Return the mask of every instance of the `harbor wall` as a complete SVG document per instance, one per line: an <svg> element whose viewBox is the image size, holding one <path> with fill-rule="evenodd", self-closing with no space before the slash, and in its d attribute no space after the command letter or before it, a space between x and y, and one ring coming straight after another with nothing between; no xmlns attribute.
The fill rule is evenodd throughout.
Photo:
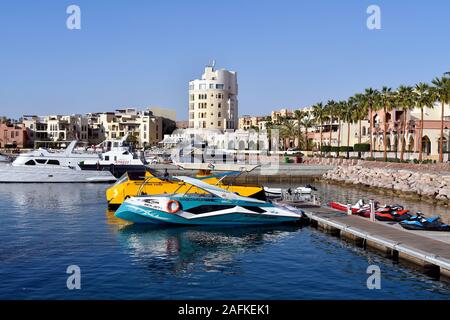
<svg viewBox="0 0 450 320"><path fill-rule="evenodd" d="M326 181L330 181L373 188L390 191L400 195L408 195L446 205L450 204L450 172L447 164L430 164L426 165L406 164L398 164L376 163L365 161L349 161L345 162L341 162L323 175L322 179Z"/></svg>

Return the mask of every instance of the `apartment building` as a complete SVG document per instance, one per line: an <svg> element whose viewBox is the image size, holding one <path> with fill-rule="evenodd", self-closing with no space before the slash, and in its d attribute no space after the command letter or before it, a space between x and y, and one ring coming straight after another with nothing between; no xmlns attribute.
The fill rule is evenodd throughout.
<svg viewBox="0 0 450 320"><path fill-rule="evenodd" d="M4 123L0 123L0 148L23 148L28 146L28 140L27 131L23 124Z"/></svg>
<svg viewBox="0 0 450 320"><path fill-rule="evenodd" d="M260 125L261 122L265 122L267 117L259 116L253 116L245 115L239 118L239 129L243 130L256 129L260 130L265 128L265 124L264 125Z"/></svg>
<svg viewBox="0 0 450 320"><path fill-rule="evenodd" d="M214 70L214 64L206 66L201 79L197 79L189 82L189 128L204 129L236 130L238 127L238 101L237 97L238 93L237 74L236 72L223 69L219 70Z"/></svg>
<svg viewBox="0 0 450 320"><path fill-rule="evenodd" d="M75 140L75 139L88 142L88 135L89 123L87 117L80 115L72 115L68 116L58 115L51 115L42 117L34 115L23 115L22 122L28 133L29 141L31 145L38 141L66 141Z"/></svg>
<svg viewBox="0 0 450 320"><path fill-rule="evenodd" d="M90 138L93 143L97 144L106 139L121 139L127 134L134 139L138 147L156 146L163 137L163 124L164 118L155 116L150 110L139 111L137 108L125 108L123 109L118 109L114 112L94 113L88 115L90 131Z"/></svg>

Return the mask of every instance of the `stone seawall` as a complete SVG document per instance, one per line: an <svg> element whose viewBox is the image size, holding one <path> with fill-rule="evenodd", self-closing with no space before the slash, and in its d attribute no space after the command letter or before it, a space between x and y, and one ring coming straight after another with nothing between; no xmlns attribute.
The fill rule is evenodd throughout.
<svg viewBox="0 0 450 320"><path fill-rule="evenodd" d="M430 199L443 204L450 204L450 173L445 172L434 172L420 171L412 169L407 169L371 167L366 167L362 165L341 165L334 168L323 175L323 179L351 184L397 191L401 193L407 193Z"/></svg>

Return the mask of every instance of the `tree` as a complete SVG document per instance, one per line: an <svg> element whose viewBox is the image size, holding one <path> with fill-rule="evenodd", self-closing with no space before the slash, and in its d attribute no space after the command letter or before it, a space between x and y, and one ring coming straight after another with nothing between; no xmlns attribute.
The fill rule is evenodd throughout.
<svg viewBox="0 0 450 320"><path fill-rule="evenodd" d="M337 147L337 157L339 157L340 153L341 132L342 114L345 107L345 101L338 101L340 102L336 103L336 113L338 120L338 128Z"/></svg>
<svg viewBox="0 0 450 320"><path fill-rule="evenodd" d="M347 123L347 159L349 159L350 138L350 126L354 121L355 114L354 114L356 110L356 105L354 97L350 97L345 103L343 107L342 113L342 117L343 121Z"/></svg>
<svg viewBox="0 0 450 320"><path fill-rule="evenodd" d="M415 107L416 102L416 96L414 91L412 87L408 86L403 86L403 85L398 88L397 93L399 105L400 109L403 110L403 114L401 126L401 148L400 161L404 161L404 156L405 148L407 140L407 129L408 111Z"/></svg>
<svg viewBox="0 0 450 320"><path fill-rule="evenodd" d="M381 90L380 92L379 99L381 106L382 106L384 115L383 120L383 158L386 163L387 160L387 129L388 131L387 122L387 112L392 110L393 95L392 90L391 88L384 86Z"/></svg>
<svg viewBox="0 0 450 320"><path fill-rule="evenodd" d="M286 151L286 140L289 142L296 134L296 126L295 121L287 117L285 117L281 119L280 128L280 135L284 142L284 148Z"/></svg>
<svg viewBox="0 0 450 320"><path fill-rule="evenodd" d="M305 114L302 120L302 125L305 129L305 150L308 151L309 149L308 130L309 128L313 126L314 122L314 120L312 117L311 112L307 111L305 111Z"/></svg>
<svg viewBox="0 0 450 320"><path fill-rule="evenodd" d="M368 110L367 109L367 100L365 95L361 94L355 94L352 99L354 103L355 109L355 118L358 122L359 129L358 140L358 144L362 144L362 120L366 119ZM358 156L360 159L361 155L361 152L358 152Z"/></svg>
<svg viewBox="0 0 450 320"><path fill-rule="evenodd" d="M437 100L441 103L441 128L439 146L440 146L439 155L439 162L443 163L443 151L444 129L444 112L445 104L450 104L450 78L445 76L440 78L436 78L432 81L433 87L433 91Z"/></svg>
<svg viewBox="0 0 450 320"><path fill-rule="evenodd" d="M372 159L373 157L373 114L374 108L378 94L378 91L371 88L369 88L365 90L365 99L368 111L369 111L370 125L369 133L370 139L370 149Z"/></svg>
<svg viewBox="0 0 450 320"><path fill-rule="evenodd" d="M317 124L319 124L320 128L320 153L322 157L323 134L323 123L326 116L325 108L324 107L322 102L315 104L313 107L313 115Z"/></svg>
<svg viewBox="0 0 450 320"><path fill-rule="evenodd" d="M431 89L429 85L425 83L420 83L415 86L415 91L417 95L416 105L421 111L421 124L420 128L419 147L419 161L423 161L423 154L422 147L423 149L422 140L423 136L424 116L424 109L425 107L429 108L433 108L435 99L434 94Z"/></svg>
<svg viewBox="0 0 450 320"><path fill-rule="evenodd" d="M302 121L305 115L305 111L301 110L295 110L294 113L294 117L296 121L298 143L298 145L297 145L299 149L301 148L302 128Z"/></svg>
<svg viewBox="0 0 450 320"><path fill-rule="evenodd" d="M336 102L333 100L329 100L326 105L326 114L327 114L330 125L329 128L330 132L329 133L329 142L330 148L332 145L332 131L333 121L337 114L336 106Z"/></svg>

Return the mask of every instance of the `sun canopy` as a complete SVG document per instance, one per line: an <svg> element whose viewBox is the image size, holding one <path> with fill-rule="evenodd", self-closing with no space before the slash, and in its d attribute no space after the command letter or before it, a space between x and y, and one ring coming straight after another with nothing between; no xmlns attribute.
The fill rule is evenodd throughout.
<svg viewBox="0 0 450 320"><path fill-rule="evenodd" d="M210 184L204 182L194 178L185 176L174 176L174 178L196 187L223 199L232 200L238 200L256 202L260 203L264 203L264 201L246 197L243 197L229 191Z"/></svg>

